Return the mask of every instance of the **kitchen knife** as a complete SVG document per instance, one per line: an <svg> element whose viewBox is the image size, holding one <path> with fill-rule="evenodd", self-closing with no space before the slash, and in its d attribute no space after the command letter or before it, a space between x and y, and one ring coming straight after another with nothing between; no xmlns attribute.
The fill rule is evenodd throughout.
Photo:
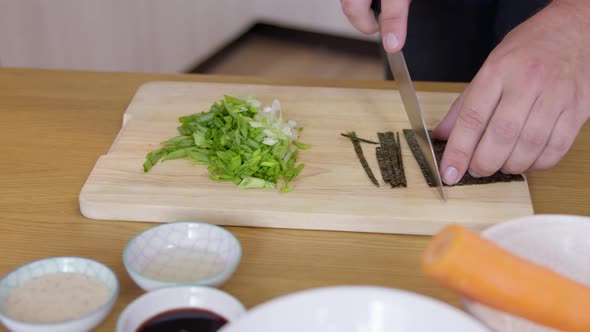
<svg viewBox="0 0 590 332"><path fill-rule="evenodd" d="M386 52L389 65L392 71L393 77L397 83L400 95L406 111L407 115L421 152L426 162L427 170L434 180L442 200L446 202L446 199L443 185L437 162L424 116L417 97L405 60L402 50L392 53ZM371 4L372 9L378 22L381 11L381 0L373 0Z"/></svg>

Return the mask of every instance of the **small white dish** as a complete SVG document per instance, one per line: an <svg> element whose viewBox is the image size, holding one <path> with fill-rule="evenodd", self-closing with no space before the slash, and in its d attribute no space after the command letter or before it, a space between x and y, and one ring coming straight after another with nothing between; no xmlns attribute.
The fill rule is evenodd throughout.
<svg viewBox="0 0 590 332"><path fill-rule="evenodd" d="M91 331L102 322L111 310L119 292L119 282L114 272L102 263L89 259L78 257L52 257L31 262L15 269L6 275L0 282L0 320L10 331L21 332L48 332L52 331L69 332ZM91 292L98 297L92 307L84 308L84 303L92 302ZM16 312L23 317L27 316L34 317L35 322L15 318ZM54 320L50 315L59 315L59 321ZM43 280L47 282L59 282L55 283L40 284ZM28 288L31 292L22 292Z"/></svg>
<svg viewBox="0 0 590 332"><path fill-rule="evenodd" d="M539 214L510 220L490 227L481 232L482 236L490 240L514 254L551 269L585 285L590 285L590 266L588 262L590 255L590 218L586 217L570 215L549 215ZM499 311L477 302L463 299L463 303L467 311L475 317L497 332L558 332L556 330L504 312Z"/></svg>
<svg viewBox="0 0 590 332"><path fill-rule="evenodd" d="M123 252L123 260L126 270L138 286L147 291L168 287L183 286L203 286L220 287L233 275L241 259L242 249L240 242L233 234L223 228L216 225L202 222L181 221L166 223L147 229L130 240Z"/></svg>
<svg viewBox="0 0 590 332"><path fill-rule="evenodd" d="M245 307L235 298L227 293L216 288L204 286L181 286L177 287L168 287L145 293L127 306L118 318L116 332L125 332L136 331L147 321L161 314L172 310L187 309L195 309L202 310L213 313L221 317L229 324L243 316L246 311Z"/></svg>
<svg viewBox="0 0 590 332"><path fill-rule="evenodd" d="M412 292L388 288L368 286L333 286L301 291L274 299L250 309L243 318L223 327L219 332L324 332L328 331L349 332L367 331L376 332L458 332L491 332L479 322L464 312L443 302Z"/></svg>

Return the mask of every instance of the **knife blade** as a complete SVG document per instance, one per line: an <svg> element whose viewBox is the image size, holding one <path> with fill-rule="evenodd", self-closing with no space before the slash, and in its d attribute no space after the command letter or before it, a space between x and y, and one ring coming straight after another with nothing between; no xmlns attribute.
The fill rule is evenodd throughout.
<svg viewBox="0 0 590 332"><path fill-rule="evenodd" d="M443 201L446 202L446 197L438 165L426 123L424 115L419 103L417 96L402 50L392 53L386 52L388 62L395 80L398 86L398 90L404 106L407 116L415 135L420 150L426 161L427 166L427 170L435 181L436 187ZM381 4L379 0L372 0L371 6L378 23L381 10Z"/></svg>

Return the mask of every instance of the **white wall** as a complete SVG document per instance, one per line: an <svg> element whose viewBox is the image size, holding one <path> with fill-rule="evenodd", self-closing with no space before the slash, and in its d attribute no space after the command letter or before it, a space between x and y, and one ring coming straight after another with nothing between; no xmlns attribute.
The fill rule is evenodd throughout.
<svg viewBox="0 0 590 332"><path fill-rule="evenodd" d="M275 23L305 29L332 34L361 39L373 39L373 37L365 36L354 29L343 14L341 9L339 0L250 0L248 2L253 4L254 16L267 22Z"/></svg>
<svg viewBox="0 0 590 332"><path fill-rule="evenodd" d="M361 38L367 38L353 29L341 12L339 0L122 0L0 0L0 62L2 66L124 71L179 72L191 67L243 32L255 22L260 20L297 28Z"/></svg>

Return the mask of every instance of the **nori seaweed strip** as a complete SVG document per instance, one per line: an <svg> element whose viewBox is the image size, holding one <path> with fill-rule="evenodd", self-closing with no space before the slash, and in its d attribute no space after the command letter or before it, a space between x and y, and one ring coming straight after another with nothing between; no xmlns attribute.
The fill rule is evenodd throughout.
<svg viewBox="0 0 590 332"><path fill-rule="evenodd" d="M399 168L401 173L402 185L403 187L407 187L407 180L405 176L405 172L403 162L401 151L401 144L400 139L399 132L396 132L397 140L398 166Z"/></svg>
<svg viewBox="0 0 590 332"><path fill-rule="evenodd" d="M361 145L360 146L359 140L356 135L355 132L352 132L350 137L349 137L353 144L356 153L358 158L360 161L363 168L373 184L378 187L380 186L372 171L369 166L367 161L364 156Z"/></svg>
<svg viewBox="0 0 590 332"><path fill-rule="evenodd" d="M520 181L524 181L524 177L519 174L515 175L511 174L505 174L499 171L489 177L473 178L467 171L461 180L454 185L466 185L485 184L503 182ZM426 181L430 187L434 187L435 185L434 181L428 174L425 160L419 149L413 130L408 129L404 129L403 132L412 152L418 163ZM436 158L439 165L446 146L446 141L439 140L430 138L431 140ZM448 185L443 182L443 186L450 186Z"/></svg>
<svg viewBox="0 0 590 332"><path fill-rule="evenodd" d="M385 132L386 141L390 149L389 155L391 159L392 169L394 176L395 181L394 186L400 186L403 182L401 171L399 167L399 153L400 147L396 142L395 137L393 132Z"/></svg>
<svg viewBox="0 0 590 332"><path fill-rule="evenodd" d="M417 142L414 131L409 129L402 129L407 142L416 160L427 183L431 187L436 186L434 179L430 175L428 170L426 161L424 157L419 148L418 142Z"/></svg>
<svg viewBox="0 0 590 332"><path fill-rule="evenodd" d="M384 161L385 170L387 179L388 179L387 183L393 188L396 181L394 172L393 171L393 165L392 160L390 154L390 150L386 138L385 133L378 133L378 137L380 144L382 154Z"/></svg>
<svg viewBox="0 0 590 332"><path fill-rule="evenodd" d="M403 164L400 163L401 147L400 142L396 143L395 137L393 132L389 131L384 133L377 133L380 141L382 158L384 159L385 171L389 180L388 182L392 188L397 187L406 187L407 183L405 178L405 174L403 170Z"/></svg>
<svg viewBox="0 0 590 332"><path fill-rule="evenodd" d="M359 140L359 141L371 144L378 144L380 143L376 142L369 140L357 137L355 138ZM349 138L351 138L351 133L346 133L348 134L341 133L342 136Z"/></svg>
<svg viewBox="0 0 590 332"><path fill-rule="evenodd" d="M380 147L376 147L376 156L380 170L383 179L385 183L389 184L390 183L390 174L388 171L383 154L382 153L382 148Z"/></svg>

